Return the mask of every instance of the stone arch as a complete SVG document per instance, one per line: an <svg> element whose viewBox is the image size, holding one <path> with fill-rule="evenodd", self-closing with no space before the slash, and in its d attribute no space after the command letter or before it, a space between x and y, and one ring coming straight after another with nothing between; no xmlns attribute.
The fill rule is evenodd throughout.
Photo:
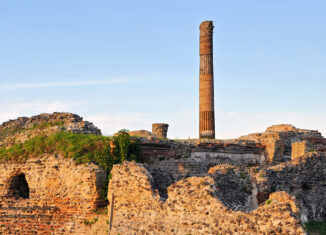
<svg viewBox="0 0 326 235"><path fill-rule="evenodd" d="M25 199L29 198L29 188L28 184L26 180L25 174L21 173L19 174L17 174L11 177L9 181L8 194L9 197L15 197L16 199L21 198Z"/></svg>

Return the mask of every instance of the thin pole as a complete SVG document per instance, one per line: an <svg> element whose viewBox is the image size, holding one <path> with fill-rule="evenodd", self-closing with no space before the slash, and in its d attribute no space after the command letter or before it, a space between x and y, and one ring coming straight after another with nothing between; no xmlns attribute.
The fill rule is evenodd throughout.
<svg viewBox="0 0 326 235"><path fill-rule="evenodd" d="M110 215L109 226L109 235L110 235L110 234L112 227L113 212L114 204L114 195L112 192L111 201Z"/></svg>

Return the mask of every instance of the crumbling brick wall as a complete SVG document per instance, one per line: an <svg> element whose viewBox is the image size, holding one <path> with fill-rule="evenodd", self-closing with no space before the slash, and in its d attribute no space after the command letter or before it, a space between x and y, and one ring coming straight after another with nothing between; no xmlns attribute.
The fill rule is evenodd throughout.
<svg viewBox="0 0 326 235"><path fill-rule="evenodd" d="M274 125L267 128L265 132L261 133L255 133L240 137L239 140L250 140L265 146L267 153L267 157L266 166L271 165L275 165L287 161L291 160L292 144L296 142L306 141L316 143L321 143L322 146L325 146L325 140L322 136L318 131L301 129L295 127L291 125L282 124L280 125Z"/></svg>
<svg viewBox="0 0 326 235"><path fill-rule="evenodd" d="M109 184L109 199L114 198L111 202L113 207L112 227L111 234L119 234L206 234L277 234L281 233L288 234L305 234L297 216L299 211L293 198L283 192L278 192L271 195L269 202L261 206L257 209L249 213L241 212L235 212L229 209L221 203L217 196L218 192L211 177L190 177L177 182L168 187L168 197L166 201L162 201L158 192L153 187L153 178L149 172L141 165L134 162L124 162L123 164L115 165L112 171L112 178Z"/></svg>
<svg viewBox="0 0 326 235"><path fill-rule="evenodd" d="M200 142L196 142L161 140L147 140L142 140L141 155L143 162L148 164L148 168L154 176L155 180L159 180L159 182L155 183L163 187L183 178L193 176L202 176L207 174L207 172L211 167L222 164L229 164L239 166L257 166L262 165L266 157L265 147L251 142L241 141L222 141Z"/></svg>
<svg viewBox="0 0 326 235"><path fill-rule="evenodd" d="M80 165L76 165L72 159L66 159L60 156L52 155L48 155L40 158L32 158L23 163L18 163L10 162L0 163L0 234L93 234L92 227L85 224L97 222L101 217L94 212L101 207L106 206L106 202L102 198L100 194L106 182L106 172L102 169L94 164ZM104 232L108 226L103 226ZM107 219L107 215L103 216Z"/></svg>
<svg viewBox="0 0 326 235"><path fill-rule="evenodd" d="M325 195L326 189L326 156L323 154L313 153L309 153L295 160L264 169L258 172L253 174L253 178L256 183L260 197L259 202L263 202L267 199L269 194L278 191L284 191L295 197L301 210L301 221L326 220L326 199Z"/></svg>

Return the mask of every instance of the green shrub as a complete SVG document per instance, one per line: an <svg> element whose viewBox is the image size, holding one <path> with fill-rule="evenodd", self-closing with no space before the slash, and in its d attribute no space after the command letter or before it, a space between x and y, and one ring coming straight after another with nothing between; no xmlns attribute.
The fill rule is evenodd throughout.
<svg viewBox="0 0 326 235"><path fill-rule="evenodd" d="M89 220L87 219L82 222L86 225L91 225L97 222L98 220L97 216L96 218L92 219L94 220Z"/></svg>
<svg viewBox="0 0 326 235"><path fill-rule="evenodd" d="M312 233L310 234L326 234L326 221L312 221L308 223L307 223L304 225L305 229L308 233L308 234Z"/></svg>
<svg viewBox="0 0 326 235"><path fill-rule="evenodd" d="M90 222L88 219L84 220L83 224L84 223L86 225L91 225L92 224L91 221Z"/></svg>
<svg viewBox="0 0 326 235"><path fill-rule="evenodd" d="M120 130L118 133L117 139L120 150L121 161L123 162L123 161L127 160L129 148L130 142L130 136L127 130L123 129L124 130Z"/></svg>

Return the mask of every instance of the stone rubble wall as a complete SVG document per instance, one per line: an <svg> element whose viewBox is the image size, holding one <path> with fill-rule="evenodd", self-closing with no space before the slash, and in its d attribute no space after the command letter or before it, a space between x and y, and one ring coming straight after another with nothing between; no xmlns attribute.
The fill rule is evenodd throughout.
<svg viewBox="0 0 326 235"><path fill-rule="evenodd" d="M308 139L308 140L297 142L296 142L292 144L292 148L291 159L294 160L298 159L298 158L302 157L306 154L311 152L326 153L326 139Z"/></svg>
<svg viewBox="0 0 326 235"><path fill-rule="evenodd" d="M209 169L208 175L213 178L216 188L218 192L217 196L220 201L227 207L234 211L238 211L249 212L253 210L258 208L257 195L257 191L252 182L251 175L245 167L236 167L228 164L224 164L215 166Z"/></svg>
<svg viewBox="0 0 326 235"><path fill-rule="evenodd" d="M0 127L0 146L8 146L12 145L16 143L21 143L32 137L43 134L49 134L61 131L65 131L70 132L84 134L92 134L101 135L101 131L90 122L86 121L83 121L83 118L75 114L69 113L65 113L55 112L51 114L45 113L28 118L26 117L21 117L17 119L8 121L3 123Z"/></svg>
<svg viewBox="0 0 326 235"><path fill-rule="evenodd" d="M292 144L296 142L307 141L312 143L324 142L325 140L322 136L318 131L301 129L296 128L291 125L275 125L267 128L265 132L261 133L256 133L245 136L240 137L239 140L246 140L253 141L258 144L266 146L266 150L268 154L268 161L266 165L275 165L285 161L289 161L291 158L292 148Z"/></svg>
<svg viewBox="0 0 326 235"><path fill-rule="evenodd" d="M23 163L14 163L10 162L0 163L0 234L95 234L91 226L84 224L88 221L100 221L107 220L107 215L99 215L94 212L99 208L107 205L101 197L101 193L106 181L106 171L93 164L81 165L76 165L73 160L54 155L46 155L40 158L32 158ZM24 173L29 189L29 198L22 198L12 193L11 184L13 177ZM100 229L107 230L107 225Z"/></svg>
<svg viewBox="0 0 326 235"><path fill-rule="evenodd" d="M112 174L112 179L110 180L108 198L111 199L113 193L113 198L110 202L113 207L112 227L111 234L222 234L305 234L298 218L299 210L295 202L293 197L284 192L277 192L270 195L269 202L248 213L244 212L235 212L226 207L218 198L219 193L215 186L213 178L209 176L203 177L192 177L181 180L168 187L168 197L166 201L162 201L158 191L152 187L154 180L151 174L140 164L133 162L124 162L113 167ZM108 209L110 214L111 208Z"/></svg>
<svg viewBox="0 0 326 235"><path fill-rule="evenodd" d="M167 186L183 178L193 176L202 176L207 175L207 171L214 166L224 164L229 164L237 166L259 166L264 163L266 156L265 148L262 146L246 142L236 142L196 143L156 140L142 140L142 146L141 155L143 162L147 164L147 168L153 176L158 189L166 196L166 190Z"/></svg>
<svg viewBox="0 0 326 235"><path fill-rule="evenodd" d="M130 131L128 132L130 136L143 137L154 137L152 138L156 137L152 132L145 130L133 130L135 131Z"/></svg>
<svg viewBox="0 0 326 235"><path fill-rule="evenodd" d="M304 222L317 220L318 221L326 221L326 198L325 194L326 190L326 154L309 153L298 159L267 168L252 174L252 178L257 186L258 194L258 203L262 203L267 199L269 194L278 191L284 191L295 197L301 210L301 220Z"/></svg>
<svg viewBox="0 0 326 235"><path fill-rule="evenodd" d="M106 183L106 172L95 164L77 165L73 160L57 155L47 155L37 158L31 158L20 163L10 162L0 162L0 234L107 234L112 206L113 211L112 234L304 234L300 222L316 220L326 220L326 202L325 198L326 186L326 141L318 131L313 131L298 129L290 125L278 125L267 128L266 132L248 135L235 140L178 140L158 139L150 135L145 138L139 138L141 142L141 157L145 164L139 164L127 162L113 167L108 196L111 204L107 209L107 202L102 199L101 193ZM0 147L7 147L16 143L21 143L34 136L64 131L87 134L101 134L100 130L77 115L66 113L54 113L34 116L30 118L20 118L3 123L0 127ZM27 192L24 184L12 184L21 180L22 173L27 181L29 191L28 198L24 197ZM143 131L135 134L147 134ZM23 189L17 193L16 188Z"/></svg>

